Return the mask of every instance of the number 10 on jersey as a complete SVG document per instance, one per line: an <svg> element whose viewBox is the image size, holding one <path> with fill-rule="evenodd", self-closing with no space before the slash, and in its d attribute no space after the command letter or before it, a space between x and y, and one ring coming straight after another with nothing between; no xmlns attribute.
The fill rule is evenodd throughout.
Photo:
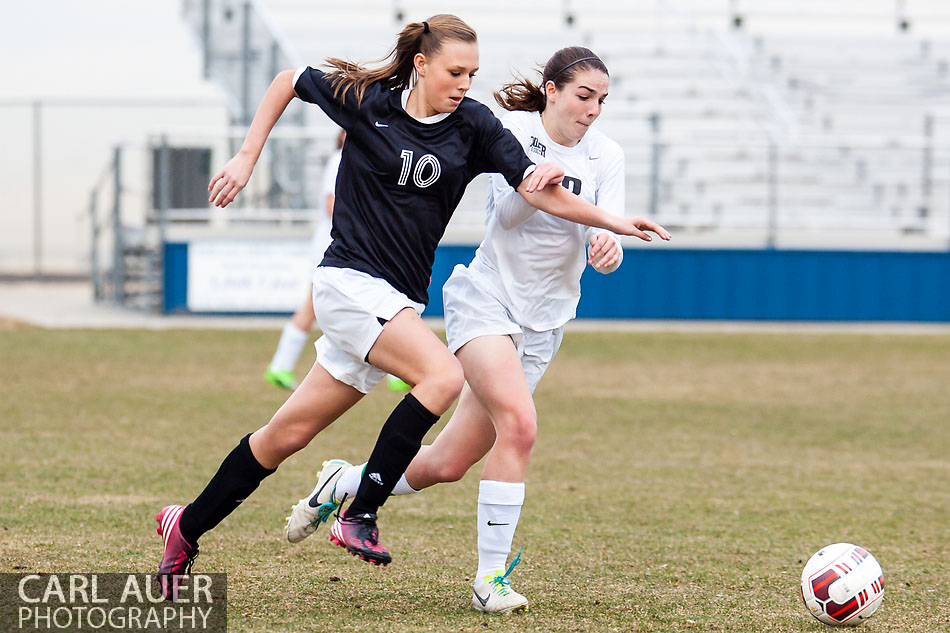
<svg viewBox="0 0 950 633"><path fill-rule="evenodd" d="M420 188L425 188L430 186L436 182L440 176L441 172L441 165L437 158L431 154L425 154L417 161L413 169L413 162L414 154L412 150L403 149L400 154L402 161L402 166L398 181L398 185L403 186L407 184L411 171L413 183ZM429 169L428 175L424 175L428 167Z"/></svg>

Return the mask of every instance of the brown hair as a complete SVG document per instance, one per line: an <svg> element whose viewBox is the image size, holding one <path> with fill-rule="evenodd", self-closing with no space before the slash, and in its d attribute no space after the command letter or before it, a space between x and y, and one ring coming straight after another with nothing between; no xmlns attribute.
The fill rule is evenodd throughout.
<svg viewBox="0 0 950 633"><path fill-rule="evenodd" d="M585 69L599 70L610 76L607 68L603 61L589 49L582 47L566 47L555 52L543 67L535 70L542 76L540 85L535 84L523 76L517 77L515 81L504 85L500 90L494 93L495 100L506 110L519 110L533 112L542 112L546 105L546 94L544 88L548 81L553 81L558 90L572 80L578 71Z"/></svg>
<svg viewBox="0 0 950 633"><path fill-rule="evenodd" d="M389 62L378 68L368 68L358 63L337 58L326 58L326 65L334 69L326 74L334 89L334 97L343 101L350 90L354 91L357 103L361 103L368 85L379 81L387 88L409 88L414 74L414 57L418 52L430 58L440 51L445 41L450 40L477 43L477 36L474 30L458 17L450 14L437 14L422 22L410 23L399 33L396 44L387 56L371 63Z"/></svg>

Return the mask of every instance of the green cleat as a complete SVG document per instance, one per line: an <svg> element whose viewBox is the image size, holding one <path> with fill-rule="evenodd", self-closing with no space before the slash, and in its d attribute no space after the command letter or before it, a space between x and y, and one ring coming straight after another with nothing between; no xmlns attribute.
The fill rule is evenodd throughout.
<svg viewBox="0 0 950 633"><path fill-rule="evenodd" d="M289 370L276 370L269 366L265 375L265 380L270 384L276 387L293 391L299 384L295 381L293 371Z"/></svg>
<svg viewBox="0 0 950 633"><path fill-rule="evenodd" d="M394 392L403 392L411 390L411 386L396 376L389 374L387 377L387 384L390 390Z"/></svg>

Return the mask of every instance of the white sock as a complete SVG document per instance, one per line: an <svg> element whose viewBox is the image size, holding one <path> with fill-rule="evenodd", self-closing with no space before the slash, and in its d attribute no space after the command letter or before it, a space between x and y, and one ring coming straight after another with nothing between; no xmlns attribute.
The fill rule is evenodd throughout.
<svg viewBox="0 0 950 633"><path fill-rule="evenodd" d="M478 571L475 577L475 583L482 582L487 575L493 575L500 570L504 572L525 496L525 484L485 480L481 480L479 487L477 518L478 546Z"/></svg>
<svg viewBox="0 0 950 633"><path fill-rule="evenodd" d="M413 488L407 481L405 474L403 474L395 486L391 494L394 495L403 495L417 493L421 491Z"/></svg>
<svg viewBox="0 0 950 633"><path fill-rule="evenodd" d="M335 497L338 502L346 495L351 499L355 496L358 490L366 464L364 463L352 467L345 470L336 484L336 489ZM416 493L420 491L411 487L407 481L405 474L403 474L392 491L392 495L402 495Z"/></svg>
<svg viewBox="0 0 950 633"><path fill-rule="evenodd" d="M271 368L276 371L282 371L293 370L309 336L309 332L300 331L293 323L287 323L284 327L277 348L270 365Z"/></svg>

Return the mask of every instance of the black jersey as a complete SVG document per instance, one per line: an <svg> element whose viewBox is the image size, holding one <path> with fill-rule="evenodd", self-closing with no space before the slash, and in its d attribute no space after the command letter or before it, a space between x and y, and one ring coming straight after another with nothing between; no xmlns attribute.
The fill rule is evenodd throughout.
<svg viewBox="0 0 950 633"><path fill-rule="evenodd" d="M466 97L452 114L435 123L421 123L403 109L400 90L389 90L377 83L369 85L359 108L351 90L343 103L333 97L333 88L322 71L307 67L299 74L294 87L300 99L319 105L329 117L347 132L337 181L331 235L332 241L320 266L352 268L383 279L415 301L426 304L435 249L468 184L477 174L499 172L516 189L531 163L520 144L485 105Z"/></svg>

